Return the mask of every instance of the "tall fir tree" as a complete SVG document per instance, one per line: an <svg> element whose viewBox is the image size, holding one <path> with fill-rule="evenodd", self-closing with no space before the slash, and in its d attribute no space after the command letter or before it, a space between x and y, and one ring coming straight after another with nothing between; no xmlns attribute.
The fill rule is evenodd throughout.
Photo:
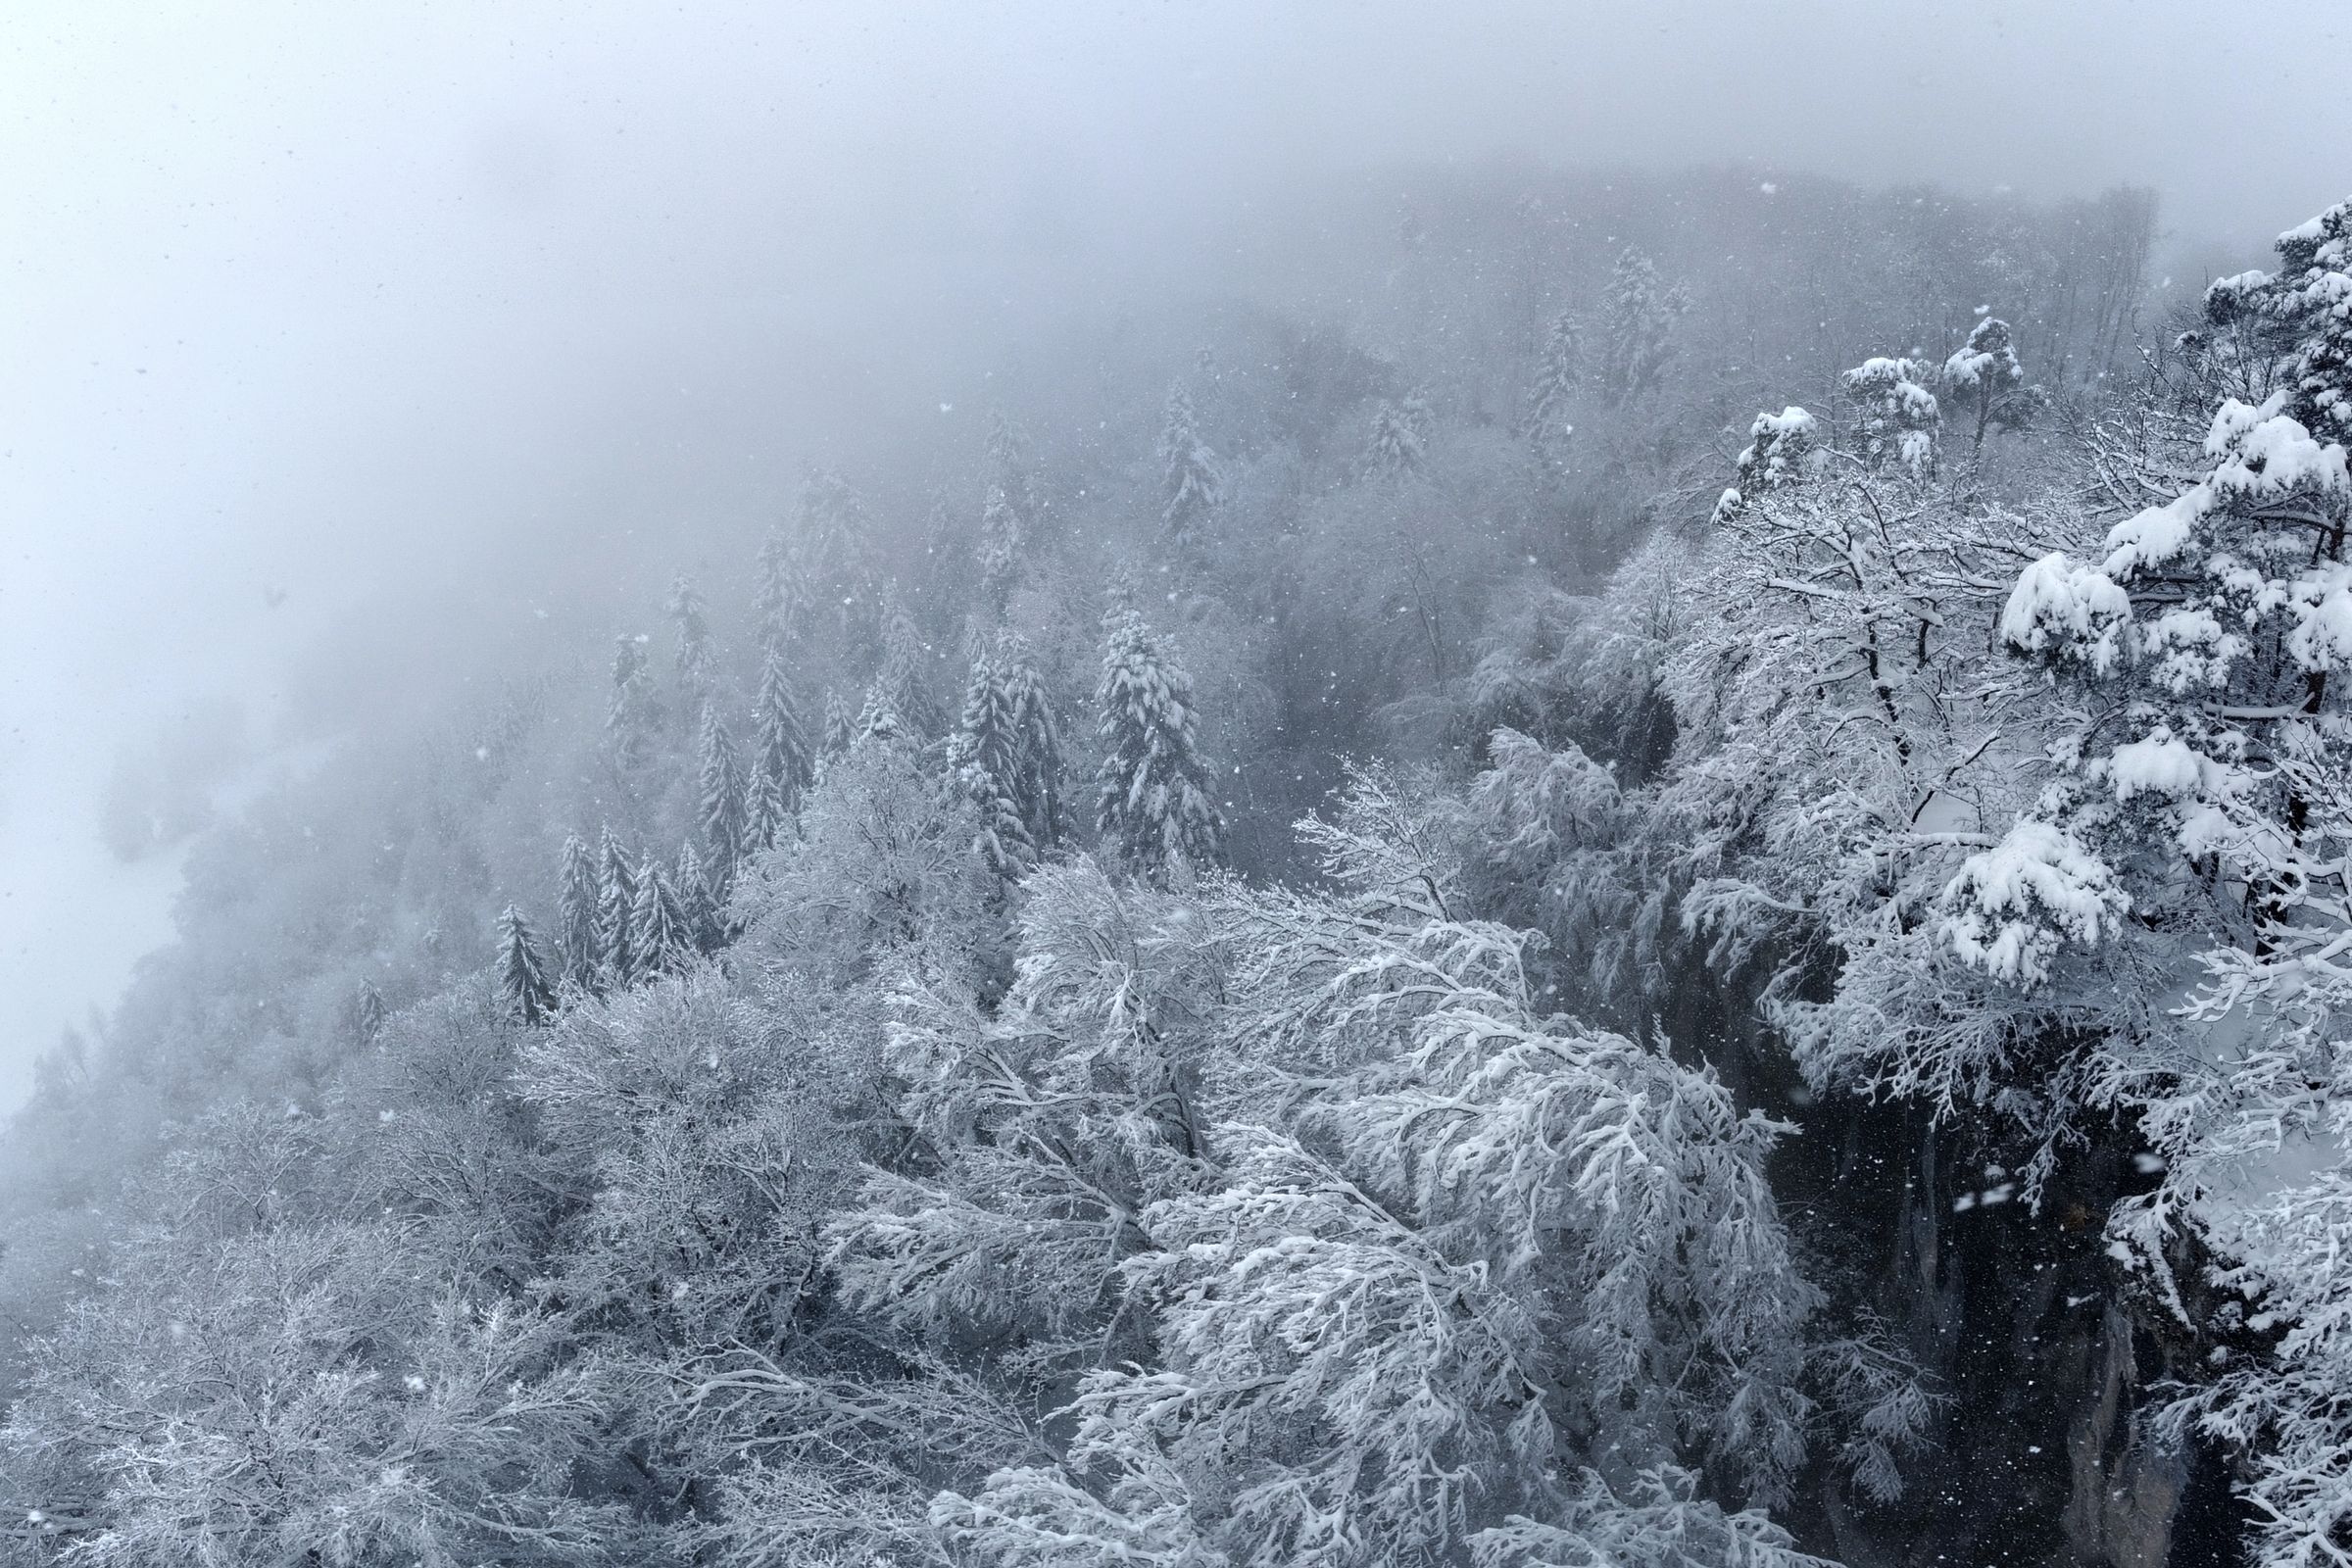
<svg viewBox="0 0 2352 1568"><path fill-rule="evenodd" d="M698 822L708 854L708 872L716 898L723 900L748 846L747 796L744 774L732 737L714 708L705 707L698 743Z"/></svg>
<svg viewBox="0 0 2352 1568"><path fill-rule="evenodd" d="M681 846L673 880L679 906L686 929L696 951L706 954L715 952L724 942L721 910L725 896L691 841Z"/></svg>
<svg viewBox="0 0 2352 1568"><path fill-rule="evenodd" d="M673 624L675 639L675 681L681 713L689 715L702 711L711 697L715 664L706 601L694 583L682 574L673 579L664 608Z"/></svg>
<svg viewBox="0 0 2352 1568"><path fill-rule="evenodd" d="M976 848L991 868L1004 880L1017 880L1037 863L1038 856L1016 796L1022 776L1016 701L995 648L984 647L972 666L958 728L950 741L949 759L960 787L974 805L979 826Z"/></svg>
<svg viewBox="0 0 2352 1568"><path fill-rule="evenodd" d="M698 950L688 913L669 871L651 858L638 878L631 924L631 946L635 965L633 978L646 979L681 973L691 965Z"/></svg>
<svg viewBox="0 0 2352 1568"><path fill-rule="evenodd" d="M1650 257L1630 247L1621 253L1613 269L1601 319L1599 380L1614 402L1623 404L1647 394L1659 385L1672 355L1676 325L1690 304L1685 288L1663 283Z"/></svg>
<svg viewBox="0 0 2352 1568"><path fill-rule="evenodd" d="M497 929L497 972L502 1010L509 1021L534 1027L550 1020L555 1014L555 993L528 923L515 906L509 904L500 916Z"/></svg>
<svg viewBox="0 0 2352 1568"><path fill-rule="evenodd" d="M1425 462L1429 423L1427 402L1418 393L1409 393L1398 400L1379 399L1369 432L1366 462L1367 473L1376 480L1407 479L1419 473Z"/></svg>
<svg viewBox="0 0 2352 1568"><path fill-rule="evenodd" d="M1196 870L1221 858L1224 823L1210 794L1209 771L1198 746L1192 678L1164 652L1135 611L1114 609L1106 618L1108 640L1097 696L1102 756L1099 771L1098 823L1107 850L1131 872L1161 888L1183 885Z"/></svg>
<svg viewBox="0 0 2352 1568"><path fill-rule="evenodd" d="M811 467L803 484L801 525L797 551L799 575L815 606L844 634L869 616L866 573L868 519L859 493L836 472Z"/></svg>
<svg viewBox="0 0 2352 1568"><path fill-rule="evenodd" d="M822 744L825 755L836 755L848 749L859 734L858 712L850 708L838 689L828 688L825 699Z"/></svg>
<svg viewBox="0 0 2352 1568"><path fill-rule="evenodd" d="M1066 766L1059 726L1043 676L1018 641L1009 641L1001 658L1015 736L1013 797L1030 840L1040 854L1049 854L1060 846L1066 830L1063 783Z"/></svg>
<svg viewBox="0 0 2352 1568"><path fill-rule="evenodd" d="M788 817L796 810L813 776L813 762L780 649L770 648L764 656L755 712L754 752L746 788L744 825L746 853L773 849Z"/></svg>
<svg viewBox="0 0 2352 1568"><path fill-rule="evenodd" d="M352 1000L350 1012L352 1033L356 1043L363 1048L374 1046L381 1033L388 1016L388 1007L380 990L371 980L363 980Z"/></svg>
<svg viewBox="0 0 2352 1568"><path fill-rule="evenodd" d="M1546 452L1553 450L1570 435L1569 415L1583 378L1583 347L1581 326L1573 314L1564 312L1553 318L1547 330L1522 422L1522 431Z"/></svg>
<svg viewBox="0 0 2352 1568"><path fill-rule="evenodd" d="M808 613L808 585L785 530L772 527L763 541L757 560L757 583L754 602L759 645L764 654L779 653L789 646Z"/></svg>
<svg viewBox="0 0 2352 1568"><path fill-rule="evenodd" d="M982 507L978 551L979 584L983 596L994 614L1001 618L1004 613L1020 570L1023 530L1021 517L1002 485L991 484Z"/></svg>
<svg viewBox="0 0 2352 1568"><path fill-rule="evenodd" d="M603 955L599 932L599 879L596 860L585 841L575 833L567 835L562 850L558 912L557 968L559 984L585 993L595 988Z"/></svg>
<svg viewBox="0 0 2352 1568"><path fill-rule="evenodd" d="M1160 537L1169 548L1181 554L1198 548L1224 494L1216 456L1200 436L1194 403L1181 382L1172 385L1167 397L1158 448L1161 509Z"/></svg>
<svg viewBox="0 0 2352 1568"><path fill-rule="evenodd" d="M868 698L895 716L905 734L918 741L937 734L943 721L931 688L932 653L895 582L885 588L882 614L882 659Z"/></svg>
<svg viewBox="0 0 2352 1568"><path fill-rule="evenodd" d="M635 767L645 762L651 737L659 721L659 706L647 666L644 636L622 633L616 640L611 670L611 693L605 728L613 758L625 767Z"/></svg>
<svg viewBox="0 0 2352 1568"><path fill-rule="evenodd" d="M605 988L623 988L635 982L640 966L633 934L639 874L630 857L609 825L602 829L598 853L599 889L596 938L599 956L598 983Z"/></svg>

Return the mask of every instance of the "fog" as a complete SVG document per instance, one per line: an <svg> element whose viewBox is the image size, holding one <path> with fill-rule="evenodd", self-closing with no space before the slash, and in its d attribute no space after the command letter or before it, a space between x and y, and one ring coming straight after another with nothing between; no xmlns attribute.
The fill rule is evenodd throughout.
<svg viewBox="0 0 2352 1568"><path fill-rule="evenodd" d="M24 0L0 19L0 1100L21 1094L31 1055L119 989L134 957L166 936L174 849L123 862L108 848L107 798L127 765L218 802L466 671L475 658L617 602L673 563L676 529L746 541L777 514L805 458L877 462L911 428L973 425L1001 375L1041 374L1033 348L1081 321L1259 287L1299 203L1431 167L1494 161L1662 169L1708 165L2057 196L2132 181L2158 189L2170 255L2258 261L2265 237L2343 194L2344 162L2304 120L2340 90L2351 27L2337 4L1392 4L223 6Z"/></svg>

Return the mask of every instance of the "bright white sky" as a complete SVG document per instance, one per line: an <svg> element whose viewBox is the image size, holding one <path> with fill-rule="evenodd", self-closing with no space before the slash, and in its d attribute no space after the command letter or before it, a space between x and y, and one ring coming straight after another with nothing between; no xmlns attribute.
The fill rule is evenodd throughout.
<svg viewBox="0 0 2352 1568"><path fill-rule="evenodd" d="M981 314L1000 331L1063 288L1139 286L1242 193L1296 175L1516 150L1562 162L1726 163L2056 194L2129 180L2158 185L2176 230L2247 246L2345 195L2352 168L2332 151L2352 30L2340 0L1598 3L944 3L483 4L17 0L0 11L0 1104L64 1022L117 991L134 955L165 936L169 867L126 874L99 849L90 808L111 756L194 700L233 691L258 714L329 631L366 621L377 660L429 660L445 617L512 612L517 564L556 543L592 560L618 514L691 500L711 472L796 459L794 441L746 429L734 392L755 376L793 378L810 438L933 388L885 368L942 364L927 343Z"/></svg>

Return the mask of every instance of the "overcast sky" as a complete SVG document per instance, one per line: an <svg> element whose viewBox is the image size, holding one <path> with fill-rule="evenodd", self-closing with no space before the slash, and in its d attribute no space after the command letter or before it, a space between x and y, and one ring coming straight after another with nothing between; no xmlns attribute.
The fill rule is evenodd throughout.
<svg viewBox="0 0 2352 1568"><path fill-rule="evenodd" d="M168 864L125 873L98 846L92 805L112 757L183 708L229 693L266 724L288 682L330 646L425 666L470 617L519 612L514 565L535 551L625 562L620 535L787 489L800 457L936 399L984 348L1082 296L1114 301L1215 263L1207 247L1232 206L1293 180L1509 152L1567 163L1727 163L2056 196L2127 181L2156 185L2173 234L2245 248L2347 194L2352 165L2329 145L2352 37L2343 0L1745 3L1061 4L265 4L19 0L0 8L0 1103L20 1094L25 1063L167 933Z"/></svg>

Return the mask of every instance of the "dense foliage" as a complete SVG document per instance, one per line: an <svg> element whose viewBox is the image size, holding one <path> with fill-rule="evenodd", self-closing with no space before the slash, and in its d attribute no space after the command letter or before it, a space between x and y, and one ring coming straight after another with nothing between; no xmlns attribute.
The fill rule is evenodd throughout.
<svg viewBox="0 0 2352 1568"><path fill-rule="evenodd" d="M59 1050L9 1141L9 1549L92 1563L1465 1564L2342 1563L2352 1551L2352 1231L2346 662L2352 662L2352 205L2284 235L2279 271L2225 279L2184 323L2154 318L2142 196L2050 209L1840 189L1556 180L1519 191L1462 178L1417 184L1345 324L1271 295L1116 338L1081 421L1064 387L938 455L932 510L814 467L729 595L648 583L642 613L420 734L375 735L214 833L191 862L177 945L151 962L99 1042Z"/></svg>

